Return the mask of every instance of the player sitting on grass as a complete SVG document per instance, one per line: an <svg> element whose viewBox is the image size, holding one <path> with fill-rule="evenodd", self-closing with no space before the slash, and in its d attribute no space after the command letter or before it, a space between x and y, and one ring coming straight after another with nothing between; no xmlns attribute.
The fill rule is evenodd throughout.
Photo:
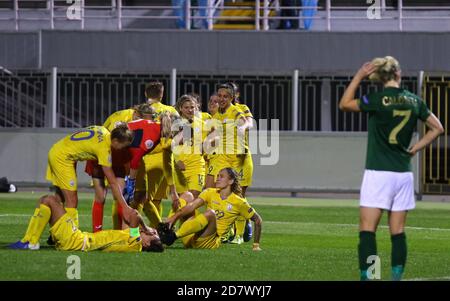
<svg viewBox="0 0 450 301"><path fill-rule="evenodd" d="M27 230L26 236L39 239L48 222L50 225L50 232L55 245L56 249L61 250L70 251L74 250L89 251L99 250L110 252L137 252L144 251L161 252L164 250L157 232L153 229L146 226L138 212L125 204L124 201L120 204L123 208L123 216L125 223L131 228L123 230L106 230L94 233L83 232L79 230L73 217L65 209L63 205L56 196L51 196L47 195L40 198L38 205L40 211L39 215L33 216Z"/></svg>
<svg viewBox="0 0 450 301"><path fill-rule="evenodd" d="M219 172L216 184L216 188L210 188L203 191L198 198L188 204L172 216L168 218L166 222L158 224L158 231L162 242L168 245L172 245L176 239L181 238L185 247L190 248L214 249L219 247L223 239L228 237L229 232L239 216L252 220L255 224L255 228L253 250L257 251L261 250L259 246L262 224L262 220L258 213L253 209L241 195L241 188L238 181L238 174L231 168L224 168ZM171 228L179 218L188 218L176 232ZM206 204L207 208L204 213L193 216L194 210Z"/></svg>

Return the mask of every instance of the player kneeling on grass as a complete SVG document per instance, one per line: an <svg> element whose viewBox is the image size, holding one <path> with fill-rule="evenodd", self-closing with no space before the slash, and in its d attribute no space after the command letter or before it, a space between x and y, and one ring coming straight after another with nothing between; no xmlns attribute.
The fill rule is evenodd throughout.
<svg viewBox="0 0 450 301"><path fill-rule="evenodd" d="M238 181L238 174L231 168L224 168L219 172L216 184L216 188L210 188L203 191L198 198L188 204L172 216L168 218L165 223L159 223L158 230L162 242L171 246L176 239L181 238L185 247L190 248L215 249L219 247L223 239L227 237L237 218L241 216L247 219L251 219L255 224L254 239L253 250L257 251L261 250L259 246L262 224L262 220L258 213L255 211L241 195L241 188ZM178 231L174 232L171 227L181 218L188 218L181 226ZM189 217L194 214L194 210L206 204L208 208L204 213Z"/></svg>
<svg viewBox="0 0 450 301"><path fill-rule="evenodd" d="M51 196L47 195L40 198L38 205L40 210L40 214L32 218L28 227L26 235L30 237L40 237L45 228L46 224L50 223L50 232L55 245L56 249L61 250L70 251L74 250L89 251L97 250L111 252L139 252L143 251L162 252L164 249L156 230L146 226L138 212L122 203L123 209L123 216L125 223L131 228L122 230L105 230L94 233L83 232L79 230L73 217L66 210L63 205L56 196Z"/></svg>

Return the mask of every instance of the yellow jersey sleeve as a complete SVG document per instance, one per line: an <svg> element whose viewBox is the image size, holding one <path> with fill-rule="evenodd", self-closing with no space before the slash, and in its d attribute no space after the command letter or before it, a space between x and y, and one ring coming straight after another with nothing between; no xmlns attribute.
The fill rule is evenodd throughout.
<svg viewBox="0 0 450 301"><path fill-rule="evenodd" d="M156 116L155 121L160 121L160 115L165 112L168 112L175 115L179 116L179 115L175 108L171 106L165 105L159 102L154 102L156 103L151 104L152 107L155 111Z"/></svg>
<svg viewBox="0 0 450 301"><path fill-rule="evenodd" d="M112 114L108 117L103 125L106 128L110 131L111 131L116 127L118 123L123 122L127 122L125 123L132 121L133 119L134 110L132 109L126 109L128 110L124 110L118 111Z"/></svg>
<svg viewBox="0 0 450 301"><path fill-rule="evenodd" d="M201 112L201 116L203 121L207 120L212 118L212 116L207 112Z"/></svg>
<svg viewBox="0 0 450 301"><path fill-rule="evenodd" d="M240 215L246 219L248 219L252 218L255 213L255 211L249 204L246 200L244 200L239 207L239 211Z"/></svg>
<svg viewBox="0 0 450 301"><path fill-rule="evenodd" d="M253 116L248 106L244 104L237 104L236 106L238 107L243 114L244 117L249 117L253 118Z"/></svg>
<svg viewBox="0 0 450 301"><path fill-rule="evenodd" d="M200 194L198 198L200 198L204 201L207 206L207 207L211 208L211 203L213 196L213 195L216 191L216 189L214 188L209 188L204 190L200 193Z"/></svg>
<svg viewBox="0 0 450 301"><path fill-rule="evenodd" d="M111 147L110 133L109 132L105 134L104 133L104 137L103 141L99 142L94 149L96 153L97 160L99 165L103 166L110 167L112 166Z"/></svg>

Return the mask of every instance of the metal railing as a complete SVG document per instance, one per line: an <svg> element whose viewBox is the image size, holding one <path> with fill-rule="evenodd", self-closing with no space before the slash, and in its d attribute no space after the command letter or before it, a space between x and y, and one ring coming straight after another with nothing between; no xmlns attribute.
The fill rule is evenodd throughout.
<svg viewBox="0 0 450 301"><path fill-rule="evenodd" d="M450 194L450 123L449 123L450 109L449 98L450 100L450 75L441 75L425 74L422 90L423 98L432 112L439 118L444 128L444 134L440 136L431 144L426 147L421 153L421 168L423 172L421 172L421 184L424 193ZM422 132L425 132L425 126L422 127Z"/></svg>
<svg viewBox="0 0 450 301"><path fill-rule="evenodd" d="M165 74L78 73L72 72L59 72L55 67L49 72L32 72L20 71L0 76L0 127L82 127L94 124L102 124L111 113L125 109L145 101L144 92L146 83L159 79L166 87L164 101L168 104L173 104L180 95L193 92L200 94L202 98L202 108L206 112L208 99L217 89L218 85L232 81L239 85L241 93L241 100L249 106L256 120L265 119L279 119L280 130L299 131L367 131L367 115L363 114L345 113L339 110L338 105L339 100L351 79L351 75L321 74L304 73L294 70L290 74L272 75L227 75L177 74L176 68ZM420 90L417 76L403 76L402 86L414 93ZM358 96L380 90L381 86L365 80L359 88ZM33 115L38 113L40 117L36 119ZM29 88L37 86L39 90ZM28 102L33 105L23 105Z"/></svg>
<svg viewBox="0 0 450 301"><path fill-rule="evenodd" d="M340 30L339 23L343 21L349 22L347 30L355 28L354 22L364 22L369 28L375 24L372 19L377 19L379 25L381 20L387 24L386 30L405 31L405 21L425 22L434 21L436 27L442 26L441 30L450 31L449 23L441 23L445 21L450 22L450 5L444 6L405 6L403 0L399 0L396 7L386 6L384 0L374 3L380 3L379 7L369 4L362 6L333 6L332 0L326 0L322 6L304 6L284 7L280 5L278 0L271 0L255 1L254 5L248 6L237 5L233 2L227 3L223 0L206 0L198 1L198 5L192 5L191 0L184 1L184 5L172 6L157 6L153 5L129 6L122 5L122 0L111 0L110 5L96 6L89 5L86 0L45 0L41 1L31 0L7 0L13 4L11 8L0 8L0 21L12 21L14 30L21 30L21 24L25 22L43 22L44 24L33 24L35 29L57 29L66 27L55 23L77 24L79 29L96 29L94 25L87 26L88 22L109 22L109 28L118 30L133 28L130 23L146 20L182 22L184 29L191 30L193 22L200 22L201 25L195 28L213 30L216 23L223 21L240 21L249 22L254 25L254 30L265 30L274 29L276 22L287 20L297 20L299 29L301 23L306 21L320 23L313 29L327 31ZM40 8L24 8L19 5L26 2L41 2L46 4ZM251 11L251 13L237 16L223 14L229 10ZM289 10L294 11L299 16L280 16L281 12ZM308 10L314 12L307 15L300 13ZM152 29L145 25L142 29Z"/></svg>

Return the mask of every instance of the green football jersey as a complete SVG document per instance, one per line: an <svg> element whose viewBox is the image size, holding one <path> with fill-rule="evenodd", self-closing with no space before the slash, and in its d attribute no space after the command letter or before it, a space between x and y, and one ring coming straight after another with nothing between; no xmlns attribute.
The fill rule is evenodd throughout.
<svg viewBox="0 0 450 301"><path fill-rule="evenodd" d="M410 161L411 157L407 150L408 150L417 121L419 119L425 122L431 113L424 102L416 95L404 89L391 87L387 87L381 92L373 93L364 96L358 101L361 111L369 113L367 154L366 159L366 169L375 170L399 172L407 172L412 170Z"/></svg>

